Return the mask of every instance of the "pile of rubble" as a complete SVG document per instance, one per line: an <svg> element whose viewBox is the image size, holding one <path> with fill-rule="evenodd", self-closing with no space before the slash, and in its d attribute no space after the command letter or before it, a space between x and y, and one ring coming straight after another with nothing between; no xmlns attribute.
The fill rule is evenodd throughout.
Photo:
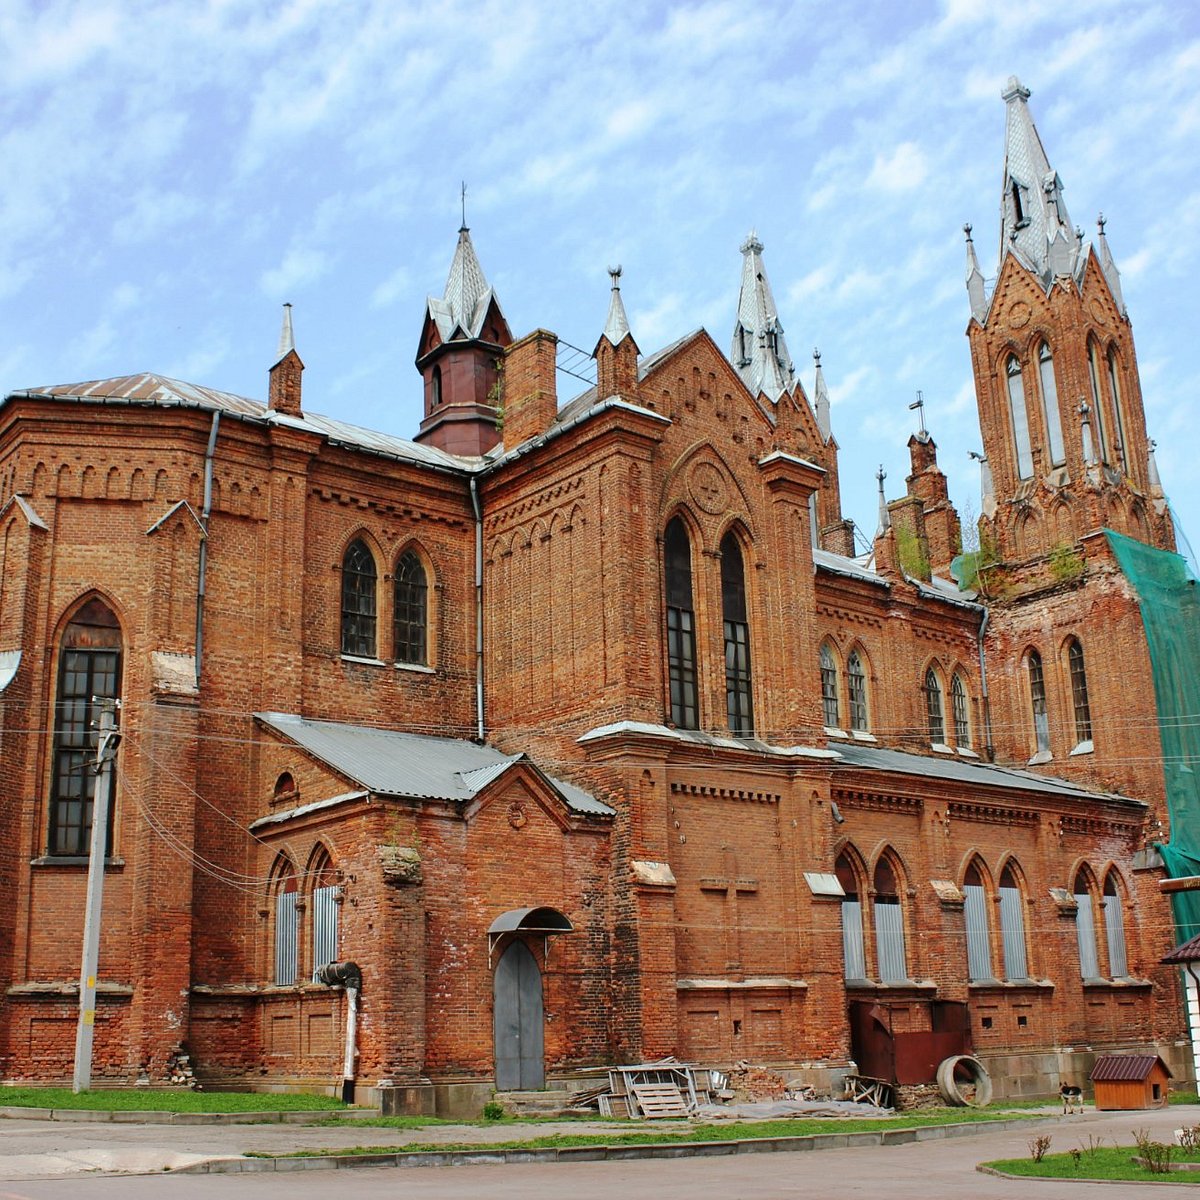
<svg viewBox="0 0 1200 1200"><path fill-rule="evenodd" d="M570 1099L570 1111L598 1111L602 1116L642 1119L702 1117L706 1119L751 1117L761 1119L789 1116L853 1116L877 1115L886 1110L875 1104L817 1097L815 1089L799 1080L789 1082L784 1076L768 1069L740 1061L727 1072L686 1064L671 1057L652 1062L607 1068L606 1083L574 1093Z"/></svg>

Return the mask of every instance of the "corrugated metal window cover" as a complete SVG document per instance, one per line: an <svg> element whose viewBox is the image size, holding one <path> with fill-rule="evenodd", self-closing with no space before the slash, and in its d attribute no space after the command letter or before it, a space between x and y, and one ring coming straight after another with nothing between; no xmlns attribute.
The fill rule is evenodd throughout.
<svg viewBox="0 0 1200 1200"><path fill-rule="evenodd" d="M298 925L297 892L281 892L276 896L275 931L275 984L288 985L296 982L298 941Z"/></svg>
<svg viewBox="0 0 1200 1200"><path fill-rule="evenodd" d="M340 888L336 885L314 889L312 898L313 910L313 979L317 982L317 973L322 966L337 960L338 915L339 911L338 899Z"/></svg>

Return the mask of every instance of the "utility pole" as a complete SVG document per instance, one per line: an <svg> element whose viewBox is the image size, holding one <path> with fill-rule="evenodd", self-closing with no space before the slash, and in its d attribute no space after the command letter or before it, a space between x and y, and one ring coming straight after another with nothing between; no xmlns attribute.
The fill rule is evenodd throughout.
<svg viewBox="0 0 1200 1200"><path fill-rule="evenodd" d="M79 1010L74 1067L73 1092L78 1093L90 1089L96 1000L96 980L100 939L102 899L112 780L112 767L121 734L116 729L116 712L120 702L114 699L93 696L93 703L100 706L99 729L95 768L97 780L94 794L82 961L79 994Z"/></svg>

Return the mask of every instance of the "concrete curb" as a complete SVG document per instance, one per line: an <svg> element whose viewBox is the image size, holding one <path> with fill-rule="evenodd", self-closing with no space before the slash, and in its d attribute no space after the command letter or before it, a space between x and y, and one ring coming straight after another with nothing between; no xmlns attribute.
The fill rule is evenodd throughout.
<svg viewBox="0 0 1200 1200"><path fill-rule="evenodd" d="M382 1114L380 1109L278 1111L272 1110L218 1113L123 1110L53 1109L0 1106L0 1119L46 1121L175 1125L299 1124L304 1125L333 1118L352 1122L357 1119L378 1117Z"/></svg>
<svg viewBox="0 0 1200 1200"><path fill-rule="evenodd" d="M644 1160L764 1153L795 1152L905 1144L965 1136L984 1130L994 1131L1061 1123L1061 1117L1004 1119L958 1125L897 1128L875 1132L834 1133L772 1138L629 1145L489 1150L484 1146L474 1150L389 1152L358 1155L318 1155L272 1158L221 1158L176 1169L171 1174L210 1174L328 1170L380 1167L418 1168L451 1166Z"/></svg>

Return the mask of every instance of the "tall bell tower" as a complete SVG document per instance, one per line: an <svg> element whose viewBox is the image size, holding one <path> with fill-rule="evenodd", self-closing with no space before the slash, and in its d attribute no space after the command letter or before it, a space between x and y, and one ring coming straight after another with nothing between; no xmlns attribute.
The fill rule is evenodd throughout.
<svg viewBox="0 0 1200 1200"><path fill-rule="evenodd" d="M1051 555L1059 562L1091 532L1107 527L1159 548L1174 549L1174 536L1147 432L1131 326L1101 217L1097 245L1089 245L1067 214L1062 180L1049 162L1028 107L1029 91L1013 76L1002 94L1007 108L1005 162L1000 204L1000 242L997 280L989 294L967 226L967 284L972 316L968 329L986 462L981 530L986 552L1005 568L1010 587L1037 586Z"/></svg>
<svg viewBox="0 0 1200 1200"><path fill-rule="evenodd" d="M1109 530L1160 550L1174 550L1173 528L1147 432L1131 324L1101 217L1097 244L1089 244L1067 214L1062 180L1049 161L1028 108L1029 92L1014 76L1001 94L1006 105L1005 161L1000 198L1000 245L996 283L989 290L967 225L967 288L971 313L968 329L983 443L980 543L973 583L989 605L987 655L997 758L1157 801L1163 796L1152 673L1136 592L1117 563Z"/></svg>

